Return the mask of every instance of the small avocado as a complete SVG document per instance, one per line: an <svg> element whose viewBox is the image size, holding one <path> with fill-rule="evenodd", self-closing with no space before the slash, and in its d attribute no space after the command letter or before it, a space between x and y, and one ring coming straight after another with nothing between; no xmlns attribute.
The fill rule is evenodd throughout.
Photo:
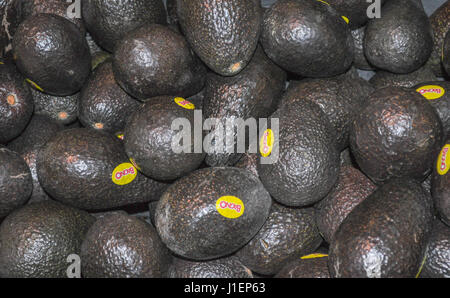
<svg viewBox="0 0 450 298"><path fill-rule="evenodd" d="M378 68L395 73L406 74L418 69L429 59L433 48L433 40L430 22L422 7L410 0L390 0L381 9L381 17L372 19L368 22L365 33L364 42L364 46L365 56L372 65Z"/></svg>
<svg viewBox="0 0 450 298"><path fill-rule="evenodd" d="M367 277L372 278L410 278L416 276L425 255L426 242L433 223L432 204L432 199L423 189L418 181L407 179L400 179L396 178L385 183L352 210L344 220L338 229L330 245L329 262L329 269L332 277L353 278Z"/></svg>
<svg viewBox="0 0 450 298"><path fill-rule="evenodd" d="M21 134L27 125L32 116L34 108L34 102L29 88L24 79L14 66L9 64L0 64L0 144L5 144Z"/></svg>
<svg viewBox="0 0 450 298"><path fill-rule="evenodd" d="M430 67L429 68L426 63L425 65L414 71L410 73L404 74L399 74L393 73L386 71L381 70L377 71L373 77L368 81L376 88L374 89L379 89L391 86L400 87L411 88L418 84L429 81L433 81L437 80L437 78L432 71Z"/></svg>
<svg viewBox="0 0 450 298"><path fill-rule="evenodd" d="M90 228L87 233L81 246L81 268L82 276L86 278L158 278L165 277L167 270L172 258L169 251L161 241L154 227L142 220L130 215L124 214L117 213L106 215L96 221Z"/></svg>
<svg viewBox="0 0 450 298"><path fill-rule="evenodd" d="M443 137L443 131L442 124L435 109L419 94L415 90L397 87L386 87L375 91L369 98L367 105L354 120L350 133L350 145L352 153L361 170L376 183L381 183L393 177L409 177L424 180L431 170L431 165L440 148Z"/></svg>
<svg viewBox="0 0 450 298"><path fill-rule="evenodd" d="M205 155L202 149L197 151L195 134L191 130L194 126L194 105L184 99L179 97L162 96L150 99L143 105L130 115L124 130L124 141L125 149L129 157L133 159L141 172L154 179L169 181L183 176L198 168L204 160ZM183 131L188 130L188 137ZM202 139L202 135L198 136Z"/></svg>
<svg viewBox="0 0 450 298"><path fill-rule="evenodd" d="M328 4L323 1L309 0L299 1L293 0L278 1L265 11L262 29L261 43L267 55L276 63L286 70L305 77L331 77L345 72L351 66L354 56L354 44L351 32L345 20Z"/></svg>
<svg viewBox="0 0 450 298"><path fill-rule="evenodd" d="M328 267L328 255L324 254L309 254L296 259L290 262L283 267L275 276L275 278L330 278Z"/></svg>
<svg viewBox="0 0 450 298"><path fill-rule="evenodd" d="M80 90L89 75L91 67L91 58L88 45L84 36L75 24L68 20L60 16L52 14L37 14L29 17L20 24L14 36L13 43L13 51L17 67L25 77L32 81L32 85L39 90L53 95L64 96L73 94Z"/></svg>
<svg viewBox="0 0 450 298"><path fill-rule="evenodd" d="M375 68L371 65L370 64L365 56L364 51L364 39L366 26L352 30L351 32L354 42L354 57L353 64L356 68L364 70L374 70Z"/></svg>
<svg viewBox="0 0 450 298"><path fill-rule="evenodd" d="M436 219L433 224L433 228L430 234L427 245L427 251L424 264L421 272L419 277L424 278L450 278L450 227L441 222L439 219Z"/></svg>
<svg viewBox="0 0 450 298"><path fill-rule="evenodd" d="M432 69L436 76L442 77L445 75L445 71L442 66L441 61L442 52L442 48L445 36L450 27L450 1L445 1L438 9L434 11L432 15L429 18L433 33L434 46L432 53L428 62L431 65Z"/></svg>
<svg viewBox="0 0 450 298"><path fill-rule="evenodd" d="M25 204L30 197L32 192L33 185L31 173L28 166L19 154L8 149L0 145L0 218L6 217L9 213Z"/></svg>
<svg viewBox="0 0 450 298"><path fill-rule="evenodd" d="M31 92L33 97L34 103L34 111L36 115L40 115L45 116L52 119L60 124L67 125L72 123L77 120L78 114L78 105L80 98L80 91L72 95L62 96L57 96L48 94L35 89L31 87Z"/></svg>
<svg viewBox="0 0 450 298"><path fill-rule="evenodd" d="M82 6L82 16L87 29L96 43L109 52L113 52L118 41L127 36L129 32L145 24L151 24L155 23L162 24L166 24L166 11L162 0L124 0L120 1L100 0L85 0Z"/></svg>
<svg viewBox="0 0 450 298"><path fill-rule="evenodd" d="M118 42L113 57L113 69L115 78L120 86L129 94L141 100L146 100L152 97L164 95L177 95L183 97L189 97L199 92L204 87L206 71L206 67L202 64L189 47L188 43L182 35L165 26L157 24L146 24L131 32Z"/></svg>
<svg viewBox="0 0 450 298"><path fill-rule="evenodd" d="M193 260L209 260L232 254L251 240L267 220L272 202L270 196L258 178L249 171L233 167L212 167L197 170L174 182L165 192L160 199L155 212L155 218L156 228L162 240L172 252L182 257Z"/></svg>
<svg viewBox="0 0 450 298"><path fill-rule="evenodd" d="M334 235L336 231L344 219L352 210L372 193L376 188L375 184L359 170L350 165L341 166L341 167L337 183L326 197L315 205L316 211L316 222L319 230L326 242L331 243Z"/></svg>
<svg viewBox="0 0 450 298"><path fill-rule="evenodd" d="M450 226L450 173L448 172L450 168L450 139L448 138L442 147L439 154L434 155L435 159L435 163L433 164L433 168L431 184L431 193L434 200L436 210L439 216L443 222Z"/></svg>
<svg viewBox="0 0 450 298"><path fill-rule="evenodd" d="M141 103L129 95L116 83L112 68L112 62L108 61L98 66L94 71L82 89L79 101L78 112L78 116L82 124L86 127L104 131L111 133L115 133L124 129L126 120L133 112L137 110Z"/></svg>
<svg viewBox="0 0 450 298"><path fill-rule="evenodd" d="M177 15L182 30L191 47L203 62L212 70L222 76L232 76L237 74L245 68L253 56L259 40L261 30L262 12L259 0L238 0L230 1L200 0L177 0Z"/></svg>
<svg viewBox="0 0 450 298"><path fill-rule="evenodd" d="M39 152L37 159L37 173L40 184L51 197L68 205L87 210L99 210L123 206L139 202L146 202L157 200L168 184L155 181L140 174L126 154L121 141L113 135L86 128L74 128L61 131L54 135Z"/></svg>
<svg viewBox="0 0 450 298"><path fill-rule="evenodd" d="M358 0L326 0L327 4L328 3L340 13L340 14L348 19L348 24L352 30L360 27L366 24L369 19L368 11L372 12L369 7L372 6L374 1ZM379 1L380 7L389 0L383 0Z"/></svg>
<svg viewBox="0 0 450 298"><path fill-rule="evenodd" d="M86 212L52 201L46 201L28 204L7 216L0 226L0 277L5 278L62 278L67 277L67 270L70 264L67 260L70 255L75 254L79 255L82 242L88 229L96 219Z"/></svg>
<svg viewBox="0 0 450 298"><path fill-rule="evenodd" d="M314 208L292 208L273 203L267 220L257 234L242 248L236 252L236 255L243 264L254 272L265 275L273 275L279 272L283 266L293 260L302 256L313 252L320 246L322 239L315 223L315 212Z"/></svg>
<svg viewBox="0 0 450 298"><path fill-rule="evenodd" d="M193 261L175 257L173 258L173 262L169 268L168 273L168 278L253 278L253 272L244 265L239 260L236 256L231 256L207 261Z"/></svg>

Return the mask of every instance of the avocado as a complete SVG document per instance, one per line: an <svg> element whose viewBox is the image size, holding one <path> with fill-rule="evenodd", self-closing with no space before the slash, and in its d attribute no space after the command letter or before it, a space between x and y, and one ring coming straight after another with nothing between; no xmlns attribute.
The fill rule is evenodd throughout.
<svg viewBox="0 0 450 298"><path fill-rule="evenodd" d="M424 264L421 272L419 277L428 278L450 278L450 227L441 222L438 218L434 222L433 227L428 240L427 247L427 251Z"/></svg>
<svg viewBox="0 0 450 298"><path fill-rule="evenodd" d="M273 275L279 272L283 266L293 260L302 256L313 252L320 246L322 239L315 223L315 212L314 208L292 208L273 203L267 220L257 234L244 247L237 251L236 255L243 264L254 272L265 275Z"/></svg>
<svg viewBox="0 0 450 298"><path fill-rule="evenodd" d="M352 30L351 32L354 42L354 57L353 64L356 68L364 70L374 70L374 67L370 64L365 56L364 51L364 39L366 26Z"/></svg>
<svg viewBox="0 0 450 298"><path fill-rule="evenodd" d="M188 97L200 92L204 85L206 72L206 68L193 53L184 37L166 26L155 24L147 24L129 33L121 40L117 44L113 57L113 67L114 75L118 83L126 92L135 97L142 100L161 95L176 95L182 97Z"/></svg>
<svg viewBox="0 0 450 298"><path fill-rule="evenodd" d="M72 123L77 120L78 116L78 105L80 98L80 91L72 95L62 96L57 96L48 94L35 89L31 87L31 93L33 97L34 103L34 114L39 115L45 116L63 125L67 125Z"/></svg>
<svg viewBox="0 0 450 298"><path fill-rule="evenodd" d="M395 73L406 74L418 69L429 59L433 46L432 30L429 20L422 7L410 0L390 0L381 8L381 17L372 19L368 22L365 33L364 46L365 56L372 65L378 68Z"/></svg>
<svg viewBox="0 0 450 298"><path fill-rule="evenodd" d="M374 1L358 0L327 0L326 2L330 4L334 8L343 16L347 17L349 26L352 30L360 27L366 24L369 19L368 12L369 7L371 6ZM382 0L378 1L381 6L389 0Z"/></svg>
<svg viewBox="0 0 450 298"><path fill-rule="evenodd" d="M82 16L87 29L96 43L109 52L113 52L118 41L127 36L129 32L145 24L151 24L155 23L162 24L166 24L166 11L162 0L124 0L120 1L98 0L85 0L82 6Z"/></svg>
<svg viewBox="0 0 450 298"><path fill-rule="evenodd" d="M261 30L262 12L260 5L259 0L239 0L229 1L197 0L177 0L177 15L182 30L187 40L192 48L202 61L212 70L222 76L232 76L237 74L245 68L250 61L255 51L260 35Z"/></svg>
<svg viewBox="0 0 450 298"><path fill-rule="evenodd" d="M340 162L337 146L336 133L330 121L318 105L308 100L302 100L283 105L270 117L269 124L274 119L279 119L279 132L273 130L274 140L272 151L275 155L270 152L266 153L260 148L262 152L266 155L270 162L261 164L267 158L258 153L257 167L259 176L262 182L273 198L280 203L289 206L306 206L316 203L325 197L334 185L338 177ZM283 98L283 102L289 102L290 98ZM263 135L261 142L265 139ZM271 161L270 158L277 158Z"/></svg>
<svg viewBox="0 0 450 298"><path fill-rule="evenodd" d="M437 80L437 78L432 71L430 67L429 68L426 63L425 65L414 71L410 73L404 74L399 74L393 73L386 71L381 70L377 71L373 77L369 81L376 89L380 89L386 87L392 86L399 87L411 88L418 84L429 81L433 81Z"/></svg>
<svg viewBox="0 0 450 298"><path fill-rule="evenodd" d="M6 217L9 213L25 204L30 197L32 192L33 185L31 173L28 166L19 154L0 145L0 218Z"/></svg>
<svg viewBox="0 0 450 298"><path fill-rule="evenodd" d="M275 276L275 278L330 278L328 267L328 255L324 254L311 254L303 256L292 261L285 265Z"/></svg>
<svg viewBox="0 0 450 298"><path fill-rule="evenodd" d="M381 183L393 177L409 177L424 180L431 170L431 165L440 147L443 137L443 131L442 124L435 109L419 94L415 90L397 87L386 87L375 91L369 98L367 105L354 120L350 132L350 145L352 153L361 170L376 183Z"/></svg>
<svg viewBox="0 0 450 298"><path fill-rule="evenodd" d="M86 127L105 131L111 133L115 133L124 129L126 120L128 116L138 109L141 103L129 95L116 83L112 68L112 62L106 61L96 68L84 86L81 92L78 109L78 116L82 124Z"/></svg>
<svg viewBox="0 0 450 298"><path fill-rule="evenodd" d="M413 89L424 97L435 109L440 118L443 125L444 132L444 136L450 136L450 82L446 81L438 81L425 81L413 87Z"/></svg>
<svg viewBox="0 0 450 298"><path fill-rule="evenodd" d="M81 246L81 271L84 278L158 278L165 277L167 270L172 258L168 250L161 241L155 229L147 223L133 216L119 213L105 215L96 221L90 228L87 233Z"/></svg>
<svg viewBox="0 0 450 298"><path fill-rule="evenodd" d="M7 58L8 60L12 60L12 41L15 33L19 25L22 21L22 9L21 7L23 0L1 0L1 19L2 19L0 32L1 42L2 42L0 52L4 58Z"/></svg>
<svg viewBox="0 0 450 298"><path fill-rule="evenodd" d="M156 228L162 240L170 250L179 256L193 260L209 260L229 255L241 248L253 238L268 218L272 200L259 179L249 171L233 167L212 167L197 170L173 183L160 198L155 213Z"/></svg>
<svg viewBox="0 0 450 298"><path fill-rule="evenodd" d="M32 81L32 85L39 90L53 95L64 96L73 94L80 90L89 75L91 66L91 58L88 45L84 36L75 24L68 20L60 16L52 14L37 14L29 17L20 24L16 32L12 43L14 56L17 67L25 77Z"/></svg>
<svg viewBox="0 0 450 298"><path fill-rule="evenodd" d="M54 135L39 152L37 159L37 173L40 184L51 197L68 205L87 210L98 210L124 206L133 203L157 200L168 184L155 181L140 174L127 156L122 143L116 136L86 128L74 128L61 131Z"/></svg>
<svg viewBox="0 0 450 298"><path fill-rule="evenodd" d="M432 53L428 62L431 65L432 69L436 76L442 77L445 75L445 71L442 66L441 62L442 50L443 42L446 34L450 27L450 1L445 1L438 9L434 11L432 15L429 18L433 33L434 46Z"/></svg>
<svg viewBox="0 0 450 298"><path fill-rule="evenodd" d="M338 181L328 195L314 206L316 210L316 220L317 226L322 236L326 242L331 243L334 235L336 231L345 218L352 210L372 193L376 188L375 184L361 172L357 169L350 165L345 165L340 167L340 171Z"/></svg>
<svg viewBox="0 0 450 298"><path fill-rule="evenodd" d="M207 261L193 261L175 257L173 258L173 262L169 268L168 273L168 278L254 278L253 274L250 269L243 265L236 256L231 256Z"/></svg>
<svg viewBox="0 0 450 298"><path fill-rule="evenodd" d="M67 258L72 254L80 254L81 245L86 233L96 219L86 212L52 201L45 201L28 204L7 216L0 226L0 277L7 278L62 278L67 277L67 271L69 264Z"/></svg>
<svg viewBox="0 0 450 298"><path fill-rule="evenodd" d="M276 63L286 70L305 77L331 77L345 72L351 66L354 56L354 44L351 32L345 20L329 5L323 1L309 0L299 1L293 0L278 1L265 11L262 28L261 43L267 55Z"/></svg>
<svg viewBox="0 0 450 298"><path fill-rule="evenodd" d="M433 168L431 184L431 193L434 200L435 207L437 212L439 216L443 222L450 226L450 173L448 173L450 166L450 140L449 137L441 148L440 153L433 156L435 158L435 163L433 164Z"/></svg>
<svg viewBox="0 0 450 298"><path fill-rule="evenodd" d="M246 68L237 75L230 77L226 77L210 72L207 76L205 90L205 96L203 104L203 110L204 118L209 119L219 119L224 131L222 140L215 136L211 141L211 149L207 154L205 161L209 166L230 166L236 163L239 159L241 155L237 144L239 132L236 126L228 126L227 122L234 119L241 119L245 121L250 118L254 118L258 122L260 118L267 118L276 110L286 83L286 73L271 61L264 53L260 47L258 47L252 59ZM214 133L218 127L215 124L206 133ZM234 149L228 154L228 148ZM233 141L230 145L229 139Z"/></svg>
<svg viewBox="0 0 450 298"><path fill-rule="evenodd" d="M394 178L384 184L351 211L339 227L330 245L329 262L329 269L332 277L343 277L398 278L403 277L408 278L415 277L419 271L420 266L425 254L426 241L431 230L433 219L431 197L424 191L419 182L409 179L402 179Z"/></svg>
<svg viewBox="0 0 450 298"><path fill-rule="evenodd" d="M124 131L124 141L125 149L129 157L133 159L141 172L154 179L169 181L183 176L198 168L203 161L205 157L203 150L197 151L195 145L195 133L190 132L194 125L194 108L193 104L179 97L162 96L150 99L129 116ZM187 138L180 130L184 130L189 129ZM185 120L183 123L175 124L181 119ZM185 127L187 122L190 127ZM182 139L178 139L181 134ZM179 148L174 148L175 144Z"/></svg>
<svg viewBox="0 0 450 298"><path fill-rule="evenodd" d="M51 199L41 186L38 180L36 168L36 162L37 156L42 147L58 132L63 129L62 125L45 116L38 115L34 114L26 128L20 136L8 143L7 148L18 153L23 159L29 167L31 172L33 188L29 202L47 200Z"/></svg>
<svg viewBox="0 0 450 298"><path fill-rule="evenodd" d="M29 88L21 74L17 71L13 65L7 64L0 64L0 115L2 115L0 118L0 144L4 144L20 135L27 125L33 113L34 107L34 102Z"/></svg>

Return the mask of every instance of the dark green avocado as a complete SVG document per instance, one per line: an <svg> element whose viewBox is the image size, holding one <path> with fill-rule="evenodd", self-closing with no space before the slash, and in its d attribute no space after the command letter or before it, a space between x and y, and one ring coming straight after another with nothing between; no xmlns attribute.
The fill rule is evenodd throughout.
<svg viewBox="0 0 450 298"><path fill-rule="evenodd" d="M433 218L432 209L432 200L417 181L406 179L393 179L381 186L361 203L354 208L344 220L338 229L330 246L329 261L330 276L346 278L351 277L358 278L363 277L376 278L411 278L416 276L425 255L425 249L429 233L432 227Z"/></svg>
<svg viewBox="0 0 450 298"><path fill-rule="evenodd" d="M364 46L365 56L372 65L378 68L395 73L399 73L406 74L418 69L429 59L433 48L433 40L430 22L422 7L410 0L390 0L381 8L381 18L374 18L369 21L366 28L364 40Z"/></svg>
<svg viewBox="0 0 450 298"><path fill-rule="evenodd" d="M275 278L330 278L328 267L328 255L324 254L309 254L296 259L290 262L283 267L275 276Z"/></svg>
<svg viewBox="0 0 450 298"><path fill-rule="evenodd" d="M16 209L24 205L31 195L33 184L30 169L20 155L0 145L0 218L3 218Z"/></svg>
<svg viewBox="0 0 450 298"><path fill-rule="evenodd" d="M166 26L155 24L147 24L129 33L118 43L113 56L113 69L115 78L120 86L129 94L141 100L146 100L152 97L164 95L177 95L183 97L188 97L200 92L204 85L206 72L205 67L194 54L183 36Z"/></svg>
<svg viewBox="0 0 450 298"><path fill-rule="evenodd" d="M323 1L309 0L299 1L293 0L278 1L265 12L262 28L261 43L267 55L276 63L286 70L305 77L331 77L345 72L351 66L354 56L354 44L350 29L344 19L329 5Z"/></svg>
<svg viewBox="0 0 450 298"><path fill-rule="evenodd" d="M390 86L399 87L411 88L418 84L421 84L422 82L433 81L437 80L437 78L434 74L430 67L426 64L415 71L405 74L399 74L393 73L386 71L381 70L377 71L373 77L368 81L376 88L374 89L379 89Z"/></svg>
<svg viewBox="0 0 450 298"><path fill-rule="evenodd" d="M13 65L5 64L0 64L0 144L5 143L20 135L27 125L33 113L34 107L33 97L32 96L30 90L23 77L16 70Z"/></svg>
<svg viewBox="0 0 450 298"><path fill-rule="evenodd" d="M182 30L192 48L203 62L211 69L215 72L223 76L232 76L237 74L246 67L254 53L260 36L261 29L262 13L259 0L236 0L230 1L200 0L177 0L177 15Z"/></svg>
<svg viewBox="0 0 450 298"><path fill-rule="evenodd" d="M140 102L129 95L116 83L113 72L111 62L107 61L98 66L92 74L83 88L80 97L78 111L78 116L82 124L86 127L105 131L111 133L115 133L124 129L126 120L141 104Z"/></svg>
<svg viewBox="0 0 450 298"><path fill-rule="evenodd" d="M419 94L415 90L396 87L386 87L376 91L369 97L367 105L354 120L350 133L350 145L352 153L357 163L363 172L376 183L381 183L393 177L409 177L424 180L430 172L433 161L440 148L443 137L443 131L442 124L434 108Z"/></svg>
<svg viewBox="0 0 450 298"><path fill-rule="evenodd" d="M73 94L80 90L89 75L91 67L91 58L88 45L84 36L75 24L63 17L52 14L38 14L29 17L20 24L14 36L13 43L13 52L16 64L18 68L26 78L32 81L32 85L41 91L54 95L63 96Z"/></svg>
<svg viewBox="0 0 450 298"><path fill-rule="evenodd" d="M243 264L254 272L265 275L273 275L279 272L283 266L293 260L302 256L313 252L320 246L322 239L315 223L315 210L312 208L292 208L273 203L267 220L257 234L244 247L237 251L236 255Z"/></svg>
<svg viewBox="0 0 450 298"><path fill-rule="evenodd" d="M435 163L433 164L433 168L431 184L431 193L434 200L436 210L439 216L443 222L450 226L450 173L448 172L450 168L450 139L447 138L445 145L443 145L439 154L434 155L435 159Z"/></svg>
<svg viewBox="0 0 450 298"><path fill-rule="evenodd" d="M39 152L37 159L37 171L40 184L51 197L66 204L82 209L91 210L105 209L124 206L134 203L157 200L166 187L165 183L157 182L140 174L126 154L121 141L113 135L86 128L74 128L61 131L51 138Z"/></svg>
<svg viewBox="0 0 450 298"><path fill-rule="evenodd" d="M264 188L258 178L249 171L233 167L211 167L195 171L173 183L162 196L157 206L155 213L156 228L162 240L172 252L182 257L193 260L209 260L229 255L245 245L255 236L268 217L272 201L269 194Z"/></svg>
<svg viewBox="0 0 450 298"><path fill-rule="evenodd" d="M127 36L129 32L145 24L151 24L155 23L162 24L166 24L166 11L162 0L124 0L120 1L100 0L84 0L82 7L82 14L84 22L88 30L95 42L108 51L113 52L118 41Z"/></svg>
<svg viewBox="0 0 450 298"><path fill-rule="evenodd" d="M154 227L142 220L130 215L124 214L117 213L106 215L96 221L87 232L81 247L81 271L84 278L158 278L165 277L167 270L172 258L169 251L161 241Z"/></svg>
<svg viewBox="0 0 450 298"><path fill-rule="evenodd" d="M253 278L253 272L244 265L239 260L236 256L232 256L206 261L193 261L175 257L173 258L173 262L169 268L168 273L168 278Z"/></svg>
<svg viewBox="0 0 450 298"><path fill-rule="evenodd" d="M96 219L86 212L52 201L46 201L29 204L11 213L0 225L0 277L5 278L62 278L67 277L67 270L70 264L67 260L71 254L80 254L81 245L86 233Z"/></svg>
<svg viewBox="0 0 450 298"><path fill-rule="evenodd" d="M441 63L442 49L443 44L445 36L450 27L450 1L445 1L429 18L433 33L434 45L432 53L428 62L431 65L432 69L436 76L443 77L445 73Z"/></svg>
<svg viewBox="0 0 450 298"><path fill-rule="evenodd" d="M63 125L67 125L72 123L77 120L78 114L78 105L80 98L80 91L72 95L62 96L57 96L48 94L35 89L31 87L31 92L33 97L34 103L34 114L41 115L50 118L58 123Z"/></svg>
<svg viewBox="0 0 450 298"><path fill-rule="evenodd" d="M334 235L336 231L344 219L352 210L372 193L376 188L373 182L357 169L350 165L343 165L340 170L338 181L330 192L325 198L315 205L316 211L316 224L322 236L326 242L331 243Z"/></svg>
<svg viewBox="0 0 450 298"><path fill-rule="evenodd" d="M347 18L349 22L348 23L351 29L359 28L367 23L368 19L369 21L368 10L372 12L369 7L371 6L374 1L360 0L326 0L327 4L328 3L334 8L343 16ZM380 3L380 6L389 0L382 0L380 1L376 1Z"/></svg>
<svg viewBox="0 0 450 298"><path fill-rule="evenodd" d="M450 227L441 222L438 218L434 222L432 231L431 231L427 245L427 251L424 264L421 272L419 277L428 278L450 278Z"/></svg>

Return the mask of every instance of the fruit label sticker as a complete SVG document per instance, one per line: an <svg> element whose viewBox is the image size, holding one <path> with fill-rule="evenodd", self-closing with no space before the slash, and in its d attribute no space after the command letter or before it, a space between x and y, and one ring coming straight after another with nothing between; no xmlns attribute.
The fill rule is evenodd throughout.
<svg viewBox="0 0 450 298"><path fill-rule="evenodd" d="M450 144L446 144L442 149L438 157L437 164L437 170L438 174L443 175L444 175L449 171L450 167L450 151L449 153L450 148Z"/></svg>
<svg viewBox="0 0 450 298"><path fill-rule="evenodd" d="M38 90L42 92L44 92L44 91L41 87L31 80L27 78L26 81L33 86Z"/></svg>
<svg viewBox="0 0 450 298"><path fill-rule="evenodd" d="M244 206L243 202L238 198L234 196L223 196L216 201L216 209L222 216L233 219L237 218L243 215L245 207Z"/></svg>
<svg viewBox="0 0 450 298"><path fill-rule="evenodd" d="M186 109L194 110L195 109L195 105L192 103L188 101L183 98L179 97L176 97L174 100L178 105Z"/></svg>
<svg viewBox="0 0 450 298"><path fill-rule="evenodd" d="M123 163L121 164L115 168L112 174L112 180L115 184L120 185L125 185L130 183L135 179L137 175L137 171L135 167L130 163Z"/></svg>
<svg viewBox="0 0 450 298"><path fill-rule="evenodd" d="M349 20L346 16L342 16L342 17L347 24L349 24Z"/></svg>
<svg viewBox="0 0 450 298"><path fill-rule="evenodd" d="M260 143L260 154L264 157L266 157L270 155L272 151L274 143L274 134L272 130L271 129L267 129L261 138Z"/></svg>
<svg viewBox="0 0 450 298"><path fill-rule="evenodd" d="M119 140L124 140L124 134L123 133L120 133L116 134L117 138L121 139Z"/></svg>
<svg viewBox="0 0 450 298"><path fill-rule="evenodd" d="M440 86L436 85L426 85L417 89L416 91L426 98L426 99L431 100L437 99L441 97L445 94L445 89Z"/></svg>
<svg viewBox="0 0 450 298"><path fill-rule="evenodd" d="M301 259L312 259L317 258L328 257L328 255L327 254L313 253L315 254L311 254L304 256L302 256Z"/></svg>

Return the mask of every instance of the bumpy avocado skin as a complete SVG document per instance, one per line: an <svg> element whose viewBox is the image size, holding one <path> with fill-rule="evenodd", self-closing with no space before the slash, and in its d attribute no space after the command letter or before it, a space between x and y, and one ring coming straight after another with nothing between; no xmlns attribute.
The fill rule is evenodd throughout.
<svg viewBox="0 0 450 298"><path fill-rule="evenodd" d="M166 24L166 11L162 0L130 0L120 1L98 0L85 0L82 6L82 15L86 26L96 43L109 52L113 52L116 44L119 40L123 38L131 31L145 24L150 24L155 23L162 24Z"/></svg>
<svg viewBox="0 0 450 298"><path fill-rule="evenodd" d="M131 32L118 43L113 56L113 67L114 75L119 85L129 94L141 100L146 100L152 97L166 95L175 95L183 97L189 97L201 91L205 82L206 68L191 50L184 36L165 26L156 24L147 24Z"/></svg>
<svg viewBox="0 0 450 298"><path fill-rule="evenodd" d="M427 251L424 265L420 274L420 278L450 278L450 227L441 222L439 219L436 219L433 224L433 228L430 234L427 246Z"/></svg>
<svg viewBox="0 0 450 298"><path fill-rule="evenodd" d="M116 136L109 134L85 128L74 128L61 131L48 141L46 145L40 150L37 160L37 171L40 184L54 199L78 208L88 210L95 210L119 207L134 203L157 200L167 185L148 178L138 173L130 183L123 185L116 184L112 178L114 170L120 165L126 163L131 168L130 161L126 154L122 143Z"/></svg>
<svg viewBox="0 0 450 298"><path fill-rule="evenodd" d="M364 41L365 31L366 27L364 26L353 30L351 31L354 42L354 58L353 63L356 68L364 70L374 70L374 67L370 64L365 56L364 51Z"/></svg>
<svg viewBox="0 0 450 298"><path fill-rule="evenodd" d="M354 44L350 29L347 24L333 8L322 1L309 0L303 1L291 0L287 1L278 1L265 12L262 29L261 43L267 55L276 63L286 70L305 77L331 77L345 72L350 66L354 57Z"/></svg>
<svg viewBox="0 0 450 298"><path fill-rule="evenodd" d="M384 278L415 277L418 272L425 253L426 242L432 227L433 217L432 200L417 181L406 179L393 179L380 187L360 204L356 206L346 218L338 229L330 246L329 263L329 269L332 277L379 277Z"/></svg>
<svg viewBox="0 0 450 298"><path fill-rule="evenodd" d="M29 198L32 192L33 184L30 169L18 153L12 151L0 145L0 218L3 218L16 209L22 206Z"/></svg>
<svg viewBox="0 0 450 298"><path fill-rule="evenodd" d="M208 261L192 261L180 258L174 257L173 262L169 268L168 273L168 278L253 278L253 274L250 269L243 265L236 256L231 256Z"/></svg>
<svg viewBox="0 0 450 298"><path fill-rule="evenodd" d="M442 58L442 64L446 74L449 76L450 74L450 35L449 31L446 35L443 42L442 50L441 54L442 52L441 60Z"/></svg>
<svg viewBox="0 0 450 298"><path fill-rule="evenodd" d="M43 92L31 88L31 93L33 97L34 103L34 110L35 114L45 116L50 118L62 125L67 125L72 123L77 120L78 116L78 105L80 97L80 91L72 95L64 96L58 96L47 94Z"/></svg>
<svg viewBox="0 0 450 298"><path fill-rule="evenodd" d="M173 183L162 196L158 204L155 214L156 227L159 235L170 250L179 256L194 260L210 260L231 254L241 248L255 236L268 217L272 201L269 194L264 188L259 179L249 171L233 167L213 167L197 170ZM216 205L223 196L233 196L242 201L240 211L237 215L235 208L230 216L241 216L233 218L223 216Z"/></svg>
<svg viewBox="0 0 450 298"><path fill-rule="evenodd" d="M90 278L158 278L165 277L169 265L172 259L168 249L164 245L153 227L144 221L130 215L124 214L117 213L106 215L96 221L89 230L86 235L81 247L81 269L83 277Z"/></svg>
<svg viewBox="0 0 450 298"><path fill-rule="evenodd" d="M215 72L223 76L234 76L246 67L255 51L260 35L261 30L262 12L260 4L258 0L234 0L230 1L200 0L177 0L177 13L179 22L182 30L192 48L204 63Z"/></svg>
<svg viewBox="0 0 450 298"><path fill-rule="evenodd" d="M381 70L377 71L373 77L368 81L377 89L379 89L390 86L400 87L411 88L420 83L428 81L435 81L437 78L432 71L430 67L426 65L410 73L406 74L397 74L386 71Z"/></svg>
<svg viewBox="0 0 450 298"><path fill-rule="evenodd" d="M299 258L289 263L282 268L275 276L275 278L330 278L328 267L328 256L315 257L317 258L303 259Z"/></svg>
<svg viewBox="0 0 450 298"><path fill-rule="evenodd" d="M431 165L440 147L443 137L443 131L442 124L434 108L416 92L410 89L395 87L387 87L378 90L369 97L368 104L354 120L350 133L350 146L356 161L363 172L376 183L381 183L393 177L409 177L424 180L431 170Z"/></svg>
<svg viewBox="0 0 450 298"><path fill-rule="evenodd" d="M6 278L62 278L67 277L67 270L70 263L66 262L70 254L80 254L81 245L87 231L96 219L86 212L52 201L46 201L29 204L11 213L2 223L0 227L0 276Z"/></svg>
<svg viewBox="0 0 450 298"><path fill-rule="evenodd" d="M322 239L315 223L315 210L312 208L293 208L287 207L274 203L268 218L262 227L252 240L237 252L236 255L242 263L256 273L266 275L273 275L280 271L284 265L295 259L307 254L314 252L322 243Z"/></svg>
<svg viewBox="0 0 450 298"><path fill-rule="evenodd" d="M83 88L81 92L78 108L79 112L79 119L83 126L104 131L111 133L115 133L124 129L127 118L142 104L140 102L129 95L116 83L112 68L112 62L106 61L97 67Z"/></svg>
<svg viewBox="0 0 450 298"><path fill-rule="evenodd" d="M14 36L13 43L13 51L17 67L25 77L31 80L41 88L45 92L53 95L64 96L73 94L80 90L89 75L91 66L91 58L88 45L86 40L76 25L64 18L53 14L37 14L28 18L20 24ZM37 34L41 38L36 38Z"/></svg>
<svg viewBox="0 0 450 298"><path fill-rule="evenodd" d="M442 156L439 154L433 155L436 159L432 166L433 170L431 179L431 193L433 197L436 209L439 216L443 222L450 226L450 172L444 172L450 166L447 161L444 161L444 155L448 161L448 154L450 154L445 148L449 148L447 147L450 146L450 139L447 138L445 145L441 149ZM438 169L445 170L439 174ZM442 157L439 159L440 155Z"/></svg>
<svg viewBox="0 0 450 298"><path fill-rule="evenodd" d="M365 32L364 45L365 55L370 63L376 67L385 70L395 73L408 73L418 69L428 60L431 54L433 46L433 41L431 27L428 18L423 9L419 7L410 0L394 0L386 3L381 10L381 18L375 18L369 21Z"/></svg>
<svg viewBox="0 0 450 298"><path fill-rule="evenodd" d="M434 45L432 53L428 62L431 65L432 69L436 76L444 77L445 71L442 66L441 61L442 52L442 48L446 33L447 33L450 27L450 2L446 1L429 17L433 33Z"/></svg>
<svg viewBox="0 0 450 298"><path fill-rule="evenodd" d="M34 108L33 104L34 102L28 86L22 77L12 65L6 64L0 64L0 115L3 115L0 118L0 144L4 144L18 136L24 130L32 116Z"/></svg>

